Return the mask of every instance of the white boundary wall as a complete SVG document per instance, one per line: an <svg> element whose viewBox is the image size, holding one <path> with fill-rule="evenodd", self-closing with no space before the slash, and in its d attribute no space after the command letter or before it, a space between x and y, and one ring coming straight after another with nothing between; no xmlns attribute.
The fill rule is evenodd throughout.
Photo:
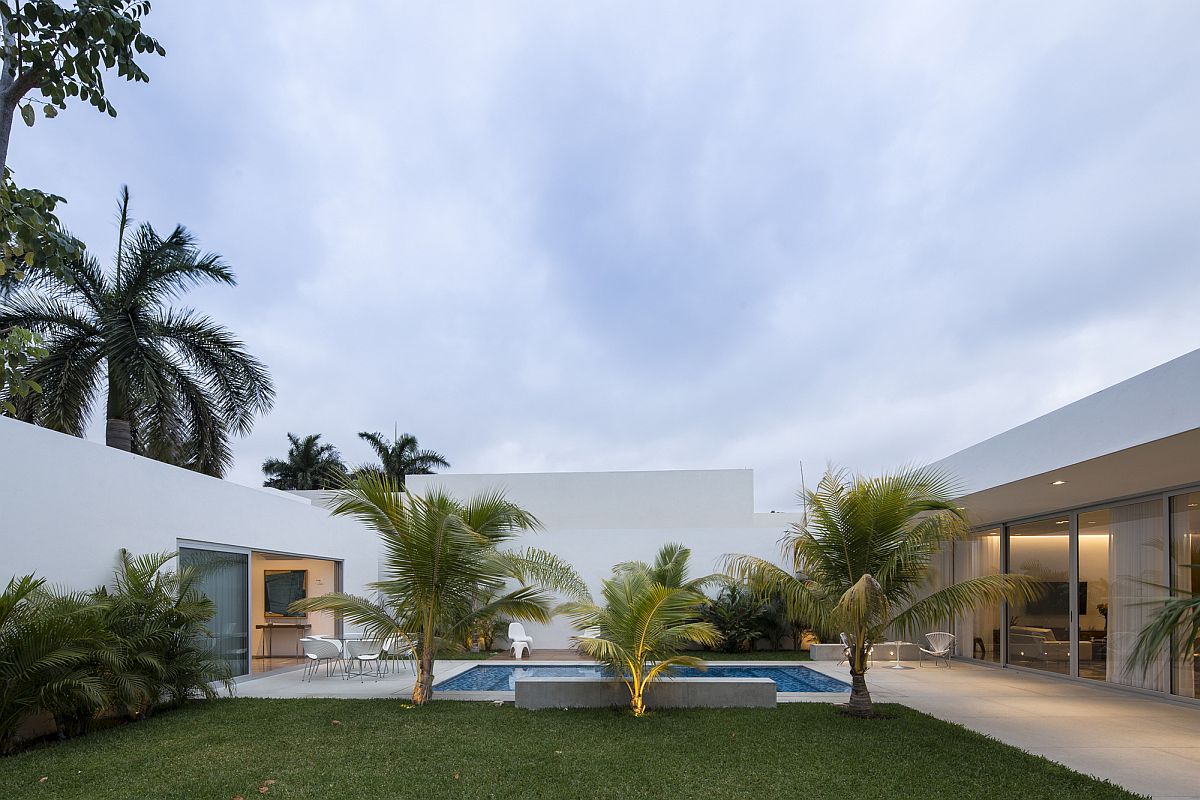
<svg viewBox="0 0 1200 800"><path fill-rule="evenodd" d="M753 471L748 469L723 470L486 474L449 474L409 476L406 484L417 493L435 485L462 499L485 489L503 489L508 497L536 515L545 526L542 531L522 537L518 544L548 549L574 565L597 595L602 578L609 577L613 564L630 560L650 561L661 545L677 541L692 549L692 567L695 577L719 570L723 555L741 552L779 560L779 540L790 522L800 519L800 514L753 512ZM566 619L556 619L549 626L526 626L537 647L564 648L573 630Z"/></svg>

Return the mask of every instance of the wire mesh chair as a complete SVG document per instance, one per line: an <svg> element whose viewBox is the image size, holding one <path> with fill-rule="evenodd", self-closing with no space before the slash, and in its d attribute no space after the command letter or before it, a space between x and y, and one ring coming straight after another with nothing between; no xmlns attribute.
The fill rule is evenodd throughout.
<svg viewBox="0 0 1200 800"><path fill-rule="evenodd" d="M922 665L927 656L931 658L936 666L940 660L950 669L953 646L956 638L953 634L946 632L933 632L925 635L930 648L920 647L920 664Z"/></svg>

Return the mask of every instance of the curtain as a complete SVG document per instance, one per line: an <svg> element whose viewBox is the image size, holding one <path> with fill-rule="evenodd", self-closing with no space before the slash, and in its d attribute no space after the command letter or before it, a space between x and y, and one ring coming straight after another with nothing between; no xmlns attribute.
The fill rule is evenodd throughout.
<svg viewBox="0 0 1200 800"><path fill-rule="evenodd" d="M980 657L977 639L983 643L984 652L982 658L993 661L999 661L998 647L995 641L999 623L999 609L994 605L961 615L955 622L956 643L956 655L963 657ZM955 543L954 558L954 579L960 581L987 575L1000 574L1000 538L998 530L989 532Z"/></svg>
<svg viewBox="0 0 1200 800"><path fill-rule="evenodd" d="M249 673L249 621L248 554L234 553L180 547L179 556L181 566L194 567L199 573L198 589L214 603L216 614L208 624L211 646L217 656L225 660L235 676Z"/></svg>
<svg viewBox="0 0 1200 800"><path fill-rule="evenodd" d="M1164 569L1166 540L1160 503L1153 501L1111 508L1108 565L1109 594L1108 598L1106 678L1111 683L1165 692L1168 687L1167 659L1163 656L1147 670L1132 667L1131 658L1139 633L1152 619L1156 606L1147 602L1162 598L1164 594L1160 587L1166 583Z"/></svg>

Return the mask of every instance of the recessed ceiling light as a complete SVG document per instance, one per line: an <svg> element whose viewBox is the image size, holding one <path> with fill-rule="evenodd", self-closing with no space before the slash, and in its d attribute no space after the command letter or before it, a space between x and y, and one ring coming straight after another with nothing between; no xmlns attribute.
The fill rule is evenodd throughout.
<svg viewBox="0 0 1200 800"><path fill-rule="evenodd" d="M1187 507L1192 508L1199 506L1200 506L1200 503L1189 503Z"/></svg>
<svg viewBox="0 0 1200 800"><path fill-rule="evenodd" d="M1064 525L1068 523L1068 521L1066 520L1055 521L1057 525Z"/></svg>
<svg viewBox="0 0 1200 800"><path fill-rule="evenodd" d="M1059 480L1052 481L1050 485L1054 485L1054 486L1066 484L1066 481L1061 479Z"/></svg>

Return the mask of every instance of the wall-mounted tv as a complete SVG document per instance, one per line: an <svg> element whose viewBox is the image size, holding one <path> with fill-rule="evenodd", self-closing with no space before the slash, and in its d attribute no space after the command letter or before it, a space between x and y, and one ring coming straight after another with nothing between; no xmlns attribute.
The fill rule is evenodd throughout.
<svg viewBox="0 0 1200 800"><path fill-rule="evenodd" d="M1066 581L1041 581L1040 584L1044 591L1042 595L1026 604L1024 613L1030 615L1045 616L1060 615L1065 616L1069 614L1070 590L1070 583ZM1078 606L1081 614L1087 614L1087 581L1080 581L1078 588Z"/></svg>
<svg viewBox="0 0 1200 800"><path fill-rule="evenodd" d="M307 570L265 570L264 575L264 600L266 617L305 617L305 612L294 613L287 609L292 602L306 597L307 579Z"/></svg>

